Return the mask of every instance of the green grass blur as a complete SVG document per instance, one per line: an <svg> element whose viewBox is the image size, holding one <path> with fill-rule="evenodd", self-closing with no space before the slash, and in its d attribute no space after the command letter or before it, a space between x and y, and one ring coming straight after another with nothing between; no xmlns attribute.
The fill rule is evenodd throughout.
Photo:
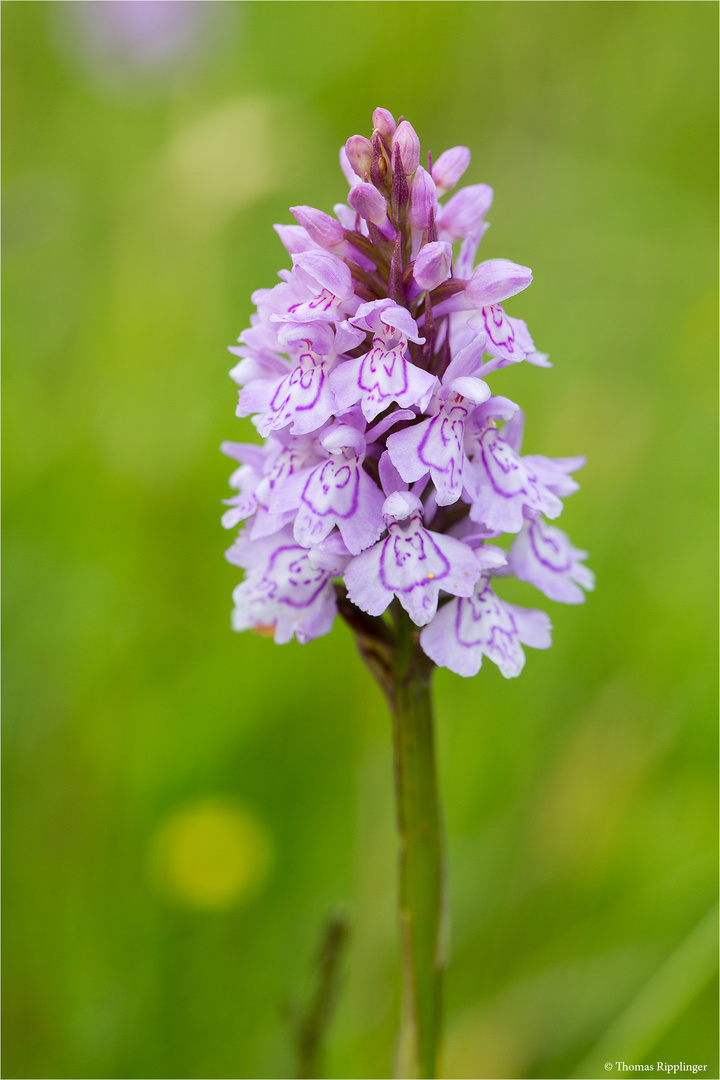
<svg viewBox="0 0 720 1080"><path fill-rule="evenodd" d="M4 1077L19 1078L291 1077L294 1012L306 1003L323 922L338 905L349 913L353 929L326 1051L326 1077L390 1077L398 1009L393 798L388 717L343 625L310 646L285 645L229 631L230 594L238 573L224 562L219 515L231 464L216 451L222 438L253 438L250 422L236 421L227 347L247 324L253 292L289 263L271 226L299 202L329 209L346 195L336 151L350 133L367 133L375 105L407 115L432 153L462 142L474 151L467 181L491 183L497 192L482 257L504 256L534 268L533 287L508 305L556 362L552 372L520 366L492 383L527 408L526 451L589 457L560 523L591 556L599 587L582 608L562 608L519 586L510 597L550 610L556 633L551 652L530 654L522 677L506 683L489 662L475 680L437 675L439 746L449 841L452 938L446 981L445 1077L619 1077L615 1063L698 1062L717 1078L714 964L715 818L716 4L701 2L392 2L206 3L188 60L153 71L97 61L81 24L95 4L3 3L4 155L5 680Z"/></svg>

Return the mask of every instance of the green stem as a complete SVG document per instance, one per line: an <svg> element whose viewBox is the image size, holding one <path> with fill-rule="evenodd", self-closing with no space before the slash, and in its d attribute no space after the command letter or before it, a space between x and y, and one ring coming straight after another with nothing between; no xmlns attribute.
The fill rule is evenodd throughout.
<svg viewBox="0 0 720 1080"><path fill-rule="evenodd" d="M403 1007L398 1059L398 1075L407 1078L434 1078L436 1073L440 1020L440 941L443 883L443 853L438 786L436 775L431 687L433 666L417 645L417 630L404 611L396 611L397 641L393 669L393 692L390 702L393 718L395 779L400 848L399 871L399 902L402 966Z"/></svg>
<svg viewBox="0 0 720 1080"><path fill-rule="evenodd" d="M389 608L389 621L363 613L349 601L344 588L336 584L339 611L353 631L361 655L383 691L393 717L394 764L398 826L400 838L399 879L399 906L402 964L402 1020L398 1047L397 1076L407 1080L432 1080L436 1075L440 1029L441 930L444 907L444 853L440 801L436 774L431 686L434 665L419 647L419 631L396 599Z"/></svg>

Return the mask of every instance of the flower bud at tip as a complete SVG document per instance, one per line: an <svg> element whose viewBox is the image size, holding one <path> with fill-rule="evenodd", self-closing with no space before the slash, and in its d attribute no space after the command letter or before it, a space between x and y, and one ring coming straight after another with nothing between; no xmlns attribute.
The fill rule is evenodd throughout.
<svg viewBox="0 0 720 1080"><path fill-rule="evenodd" d="M419 166L420 156L420 140L411 124L404 119L398 126L392 138L392 148L398 147L404 171L406 176L412 175Z"/></svg>
<svg viewBox="0 0 720 1080"><path fill-rule="evenodd" d="M393 116L388 110L379 107L374 110L372 115L373 127L381 136L390 150L392 140L396 129L396 124Z"/></svg>
<svg viewBox="0 0 720 1080"><path fill-rule="evenodd" d="M372 157L372 143L366 138L359 135L353 135L347 141L345 147L348 160L355 173L362 179L364 179L365 174L370 172Z"/></svg>
<svg viewBox="0 0 720 1080"><path fill-rule="evenodd" d="M374 186L383 194L388 193L390 185L388 175L390 168L390 163L387 150L384 142L377 131L374 131L371 142L372 150L372 156L370 172L370 178Z"/></svg>

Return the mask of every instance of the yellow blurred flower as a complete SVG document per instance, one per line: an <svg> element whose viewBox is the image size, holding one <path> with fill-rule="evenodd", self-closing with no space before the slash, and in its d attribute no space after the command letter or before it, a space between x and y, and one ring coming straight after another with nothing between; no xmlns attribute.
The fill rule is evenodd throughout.
<svg viewBox="0 0 720 1080"><path fill-rule="evenodd" d="M187 803L171 811L160 821L151 840L149 852L149 867L152 878L157 887L166 897L184 906L204 910L221 910L248 900L261 889L267 878L272 858L272 845L269 833L254 813L232 799L204 798Z"/></svg>

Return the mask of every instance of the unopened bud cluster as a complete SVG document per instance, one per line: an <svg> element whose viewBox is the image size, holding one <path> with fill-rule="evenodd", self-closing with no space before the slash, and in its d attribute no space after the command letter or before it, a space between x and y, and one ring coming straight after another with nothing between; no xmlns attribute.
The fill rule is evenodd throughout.
<svg viewBox="0 0 720 1080"><path fill-rule="evenodd" d="M371 138L353 135L340 152L340 164L350 187L346 203L334 206L334 216L304 205L290 208L298 224L274 226L292 260L292 269L279 271L280 283L252 294L257 309L232 351L240 358L230 375L240 387L237 416L251 416L264 444L223 443L223 451L239 463L229 482L236 491L222 520L227 529L244 523L226 558L246 572L234 593L233 627L271 633L277 643L311 640L331 630L339 598L370 617L380 618L396 598L419 628L420 647L436 663L467 677L476 674L486 654L507 677L519 674L524 663L523 644L544 649L551 643L548 615L501 600L495 585L510 574L535 586L552 601L581 603L594 578L565 534L547 522L562 513L562 499L578 489L571 475L585 460L522 454L523 412L511 399L494 395L487 378L499 369L522 361L549 368L548 357L537 351L524 321L505 313L504 302L531 284L531 270L502 258L474 264L494 192L485 184L468 185L441 202L468 168L470 150L454 146L423 167L419 138L409 122L377 108ZM505 533L513 536L506 549L494 542Z"/></svg>

